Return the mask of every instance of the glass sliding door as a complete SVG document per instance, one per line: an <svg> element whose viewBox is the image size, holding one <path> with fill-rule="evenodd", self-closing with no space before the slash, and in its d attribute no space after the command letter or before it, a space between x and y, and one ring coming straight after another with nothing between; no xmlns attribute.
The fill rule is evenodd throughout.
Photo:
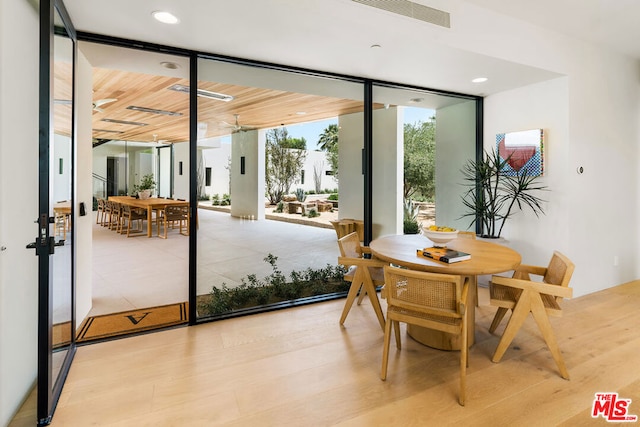
<svg viewBox="0 0 640 427"><path fill-rule="evenodd" d="M363 85L359 83L206 59L198 59L197 175L199 227L197 233L197 313L199 319L221 317L315 300L343 292L348 288L340 279L342 274L337 265L338 249L335 222L349 219L362 232L363 208L363 180L361 158L363 143Z"/></svg>
<svg viewBox="0 0 640 427"><path fill-rule="evenodd" d="M463 180L460 170L467 159L475 158L476 148L476 100L471 97L447 95L399 87L375 85L373 89L373 103L384 108L374 108L373 121L373 238L388 234L413 234L430 225L444 225L466 230L470 225L460 218L463 212L461 184Z"/></svg>

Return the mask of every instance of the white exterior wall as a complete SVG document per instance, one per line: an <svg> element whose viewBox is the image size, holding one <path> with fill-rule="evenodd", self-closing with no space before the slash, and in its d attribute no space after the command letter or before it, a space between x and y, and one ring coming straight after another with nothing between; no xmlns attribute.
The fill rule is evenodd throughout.
<svg viewBox="0 0 640 427"><path fill-rule="evenodd" d="M232 135L231 186L231 215L237 217L246 217L259 220L265 218L265 144L266 138L265 131L259 130L239 132ZM245 157L245 167L244 174L241 173L241 157Z"/></svg>
<svg viewBox="0 0 640 427"><path fill-rule="evenodd" d="M373 212L372 239L385 235L394 234L403 234L404 141L403 113L402 108L380 109L373 112L373 195L372 208Z"/></svg>
<svg viewBox="0 0 640 427"><path fill-rule="evenodd" d="M228 168L231 157L231 144L221 144L221 146L216 148L202 149L203 160L205 168L211 168L211 185L205 187L205 195L212 196L217 194L221 197L225 194L229 194L230 182L230 172Z"/></svg>
<svg viewBox="0 0 640 427"><path fill-rule="evenodd" d="M179 198L189 200L190 193L189 190L190 186L189 169L189 143L176 143L174 146L174 198ZM182 175L179 174L179 165L182 161Z"/></svg>
<svg viewBox="0 0 640 427"><path fill-rule="evenodd" d="M222 144L218 148L206 148L202 150L204 161L204 166L210 168L212 174L211 185L205 187L205 192L208 196L229 194L229 171L227 168L231 154L231 144ZM290 191L293 192L298 188L302 188L306 191L315 191L314 168L317 166L321 168L321 190L332 190L338 188L338 181L331 175L325 174L330 168L325 152L317 151L307 151L307 155L302 169L305 171L305 180L304 184L298 182L293 184Z"/></svg>
<svg viewBox="0 0 640 427"><path fill-rule="evenodd" d="M460 171L469 159L475 159L475 118L476 110L474 100L436 110L436 161L435 165L436 195L435 201L436 207L436 225L450 226L463 230L470 229L474 231L474 227L469 227L471 219L460 219L465 212L461 197L467 189L462 185L463 181Z"/></svg>
<svg viewBox="0 0 640 427"><path fill-rule="evenodd" d="M314 171L318 168L320 175L320 191L338 189L338 181L331 175L326 174L327 171L331 170L330 164L327 160L325 152L319 151L310 151L308 150L302 170L304 170L304 183L298 182L293 185L291 191L294 192L296 188L301 188L306 191L316 191L314 175Z"/></svg>
<svg viewBox="0 0 640 427"><path fill-rule="evenodd" d="M71 178L70 174L71 170L71 139L67 136L56 134L54 134L54 147L50 167L53 175L55 175L53 182L54 187L52 196L54 201L71 200ZM62 161L62 173L60 173L60 161Z"/></svg>
<svg viewBox="0 0 640 427"><path fill-rule="evenodd" d="M363 113L355 113L340 116L338 119L339 133L339 180L340 184L339 189L339 208L338 212L339 218L364 219L364 214L363 198L364 190L364 178L362 174L362 154L364 133L363 122Z"/></svg>
<svg viewBox="0 0 640 427"><path fill-rule="evenodd" d="M0 425L7 425L22 403L35 383L37 372L37 322L38 316L37 259L33 250L24 248L26 244L33 241L38 231L33 221L37 218L38 178L38 50L39 42L38 13L29 2L22 0L0 0L0 247L7 249L0 250Z"/></svg>

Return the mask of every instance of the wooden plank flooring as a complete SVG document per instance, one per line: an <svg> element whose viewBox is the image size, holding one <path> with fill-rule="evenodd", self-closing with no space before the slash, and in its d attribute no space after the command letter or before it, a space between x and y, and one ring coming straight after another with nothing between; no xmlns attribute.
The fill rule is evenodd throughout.
<svg viewBox="0 0 640 427"><path fill-rule="evenodd" d="M605 419L590 417L595 392L618 392L621 398L632 399L629 413L640 416L640 314L640 282L635 282L564 302L565 317L551 320L572 379L563 380L533 321L530 317L498 365L489 360L500 338L487 332L495 309L488 305L488 290L480 288L480 306L476 311L476 344L471 348L467 381L467 406L458 406L458 353L434 350L413 341L403 333L403 349L398 353L392 343L387 382L379 380L383 335L370 305L354 306L343 329L337 324L344 301L342 300L79 347L51 426L342 426L428 426L432 425L499 426L569 426L606 425ZM12 426L33 425L33 414L18 414Z"/></svg>

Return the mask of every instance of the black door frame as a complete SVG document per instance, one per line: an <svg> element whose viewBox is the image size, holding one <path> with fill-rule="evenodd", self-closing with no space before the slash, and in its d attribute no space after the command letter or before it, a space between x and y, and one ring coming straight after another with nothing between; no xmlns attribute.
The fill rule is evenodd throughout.
<svg viewBox="0 0 640 427"><path fill-rule="evenodd" d="M54 19L56 12L60 15L67 32L73 43L72 71L76 69L76 34L66 9L62 0L40 0L39 113L39 155L38 226L38 236L35 243L36 254L38 258L38 358L37 397L37 425L49 425L76 350L75 337L75 255L75 244L74 220L71 224L71 284L71 333L69 347L56 378L53 378L53 324L52 263L50 251L54 238L51 234L51 219L49 215L53 201L50 197L50 145L53 107L54 41L55 30ZM72 114L71 127L72 133L71 156L71 168L75 171L75 114ZM71 173L71 215L74 216L75 182L74 173ZM75 76L72 80L72 89L75 85Z"/></svg>

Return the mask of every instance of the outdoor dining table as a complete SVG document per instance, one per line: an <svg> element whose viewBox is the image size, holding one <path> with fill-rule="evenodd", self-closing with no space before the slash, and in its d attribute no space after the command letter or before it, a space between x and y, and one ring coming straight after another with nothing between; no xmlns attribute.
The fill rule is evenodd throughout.
<svg viewBox="0 0 640 427"><path fill-rule="evenodd" d="M156 198L154 197L146 199L141 199L130 196L109 196L108 200L133 207L145 209L147 212L147 237L152 237L152 229L153 211L164 209L165 206L169 205L188 206L188 202L180 200L161 198Z"/></svg>
<svg viewBox="0 0 640 427"><path fill-rule="evenodd" d="M514 250L505 246L481 240L465 238L458 238L448 242L446 247L471 254L471 259L449 264L418 255L416 250L432 246L433 242L424 236L417 234L415 235L391 235L375 239L370 242L370 248L373 255L377 258L390 263L414 270L465 276L470 280L467 305L468 327L468 342L470 347L474 343L475 323L475 308L477 275L501 273L515 269L521 262L521 255ZM407 332L413 339L428 346L444 350L460 350L460 342L453 335L408 324Z"/></svg>

